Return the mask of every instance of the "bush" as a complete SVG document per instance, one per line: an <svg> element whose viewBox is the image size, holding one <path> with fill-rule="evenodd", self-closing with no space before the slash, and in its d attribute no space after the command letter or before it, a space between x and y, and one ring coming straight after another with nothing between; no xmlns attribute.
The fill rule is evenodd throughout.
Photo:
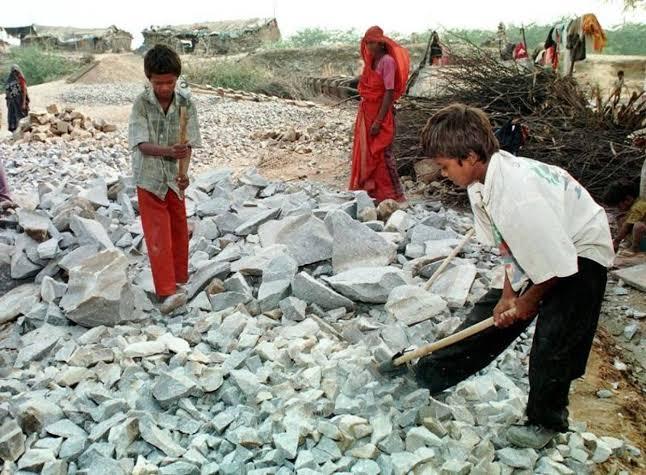
<svg viewBox="0 0 646 475"><path fill-rule="evenodd" d="M212 61L214 62L190 64L192 63L184 64L184 73L189 81L201 84L206 84L215 87L219 87L252 92L256 92L262 85L267 83L270 78L269 73L257 67L244 63L228 61Z"/></svg>
<svg viewBox="0 0 646 475"><path fill-rule="evenodd" d="M18 64L23 72L28 86L39 84L59 79L68 75L76 69L76 63L59 54L32 47L26 48L12 48L9 53L9 64ZM8 67L6 73L9 73Z"/></svg>

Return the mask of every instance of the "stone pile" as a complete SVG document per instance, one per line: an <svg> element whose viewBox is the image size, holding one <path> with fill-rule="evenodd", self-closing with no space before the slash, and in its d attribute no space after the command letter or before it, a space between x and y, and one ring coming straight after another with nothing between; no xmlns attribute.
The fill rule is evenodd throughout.
<svg viewBox="0 0 646 475"><path fill-rule="evenodd" d="M199 113L203 148L194 150L190 172L195 173L217 166L246 169L279 155L295 154L294 160L303 165L300 152L325 157L326 163L338 163L339 167L346 167L351 145L351 128L354 118L354 112L342 109L331 109L322 107L304 108L282 101L256 103L194 93ZM23 193L36 192L39 183L44 182L56 187L82 184L101 177L110 183L131 169L131 154L127 142L127 127L120 125L117 132L71 141L52 138L47 143L34 141L0 142L0 158L3 162L12 190ZM80 105L93 100L97 103L109 105L124 103L120 97L122 87L113 88L108 85L94 86L84 85L77 93L83 97L74 96ZM251 138L255 132L273 130L284 131L298 123L298 129L309 137L309 141L281 142L270 139L262 140ZM143 90L141 84L133 84L130 91L123 92L134 97ZM316 159L309 163L315 167Z"/></svg>
<svg viewBox="0 0 646 475"><path fill-rule="evenodd" d="M82 140L95 137L101 138L102 134L115 132L117 129L115 125L111 124L100 118L93 119L70 107L61 110L56 104L52 104L43 112L31 112L19 122L18 128L14 134L14 139L17 143L40 142L49 142L56 137L65 140Z"/></svg>
<svg viewBox="0 0 646 475"><path fill-rule="evenodd" d="M318 185L286 186L249 171L234 181L231 171L219 168L198 176L186 192L191 238L187 305L163 317L151 295L153 288L132 181L124 177L109 187L104 179L88 183L80 193L41 185L37 209L18 211L14 229L0 231L0 250L10 256L11 277L28 281L0 298L0 421L0 457L5 461L3 473L88 474L301 474L330 473L391 474L587 473L611 457L640 457L628 440L593 435L579 425L541 451L511 448L505 439L505 428L522 417L527 394L527 359L532 329L485 371L435 398L406 376L387 378L373 372L374 360L385 360L397 351L445 337L461 323L467 308L495 282L500 258L472 241L428 292L421 287L468 228L471 219L432 202L403 211L377 209L365 193L333 193Z"/></svg>

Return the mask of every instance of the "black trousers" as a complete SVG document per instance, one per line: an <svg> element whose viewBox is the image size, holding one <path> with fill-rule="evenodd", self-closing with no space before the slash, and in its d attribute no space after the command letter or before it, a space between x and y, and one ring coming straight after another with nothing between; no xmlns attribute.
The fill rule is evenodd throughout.
<svg viewBox="0 0 646 475"><path fill-rule="evenodd" d="M528 422L560 431L568 430L568 395L571 381L583 375L597 326L607 279L607 269L596 262L583 258L578 258L579 272L569 277L560 279L540 304L530 356L529 378L530 388L527 410ZM487 366L522 334L533 320L529 319L504 329L493 327L458 343L421 359L413 369L418 383L430 389L433 395L455 385ZM502 294L501 290L491 290L479 301L458 330L468 327L490 317Z"/></svg>

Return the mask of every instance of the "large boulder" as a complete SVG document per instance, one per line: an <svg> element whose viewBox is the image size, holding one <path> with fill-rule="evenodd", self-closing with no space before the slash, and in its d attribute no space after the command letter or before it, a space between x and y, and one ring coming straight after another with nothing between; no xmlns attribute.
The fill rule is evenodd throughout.
<svg viewBox="0 0 646 475"><path fill-rule="evenodd" d="M85 327L93 327L101 325L112 326L122 323L131 319L134 311L134 295L127 275L128 261L123 253L115 249L101 251L96 255L85 260L77 266L70 269L68 290L61 300L60 305L66 313L67 318Z"/></svg>
<svg viewBox="0 0 646 475"><path fill-rule="evenodd" d="M337 292L353 300L362 302L379 304L387 302L389 295L392 291L396 287L408 284L409 277L404 271L391 267L365 267L349 270L325 279Z"/></svg>
<svg viewBox="0 0 646 475"><path fill-rule="evenodd" d="M258 231L262 246L267 247L277 244L287 245L288 252L296 261L299 266L305 265L329 259L332 257L333 240L324 223L310 213L307 213L295 216L291 216L281 220L273 220L261 225Z"/></svg>
<svg viewBox="0 0 646 475"><path fill-rule="evenodd" d="M332 262L335 274L351 269L362 267L377 267L389 265L395 258L397 249L377 233L364 224L352 219L347 213L339 210L328 213L325 224L333 237L333 249Z"/></svg>

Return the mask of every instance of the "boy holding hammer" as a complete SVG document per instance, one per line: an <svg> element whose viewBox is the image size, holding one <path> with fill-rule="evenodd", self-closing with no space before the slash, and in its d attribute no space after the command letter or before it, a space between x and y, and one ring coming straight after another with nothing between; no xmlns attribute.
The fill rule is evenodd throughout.
<svg viewBox="0 0 646 475"><path fill-rule="evenodd" d="M133 173L137 188L139 209L157 297L165 299L161 309L163 313L168 313L187 302L185 294L177 291L178 286L188 281L188 246L189 236L183 192L190 183L186 173L193 148L201 146L201 141L196 108L190 97L175 88L181 72L181 61L176 52L164 45L156 45L144 56L144 70L150 86L135 100L129 120L129 144L133 158Z"/></svg>
<svg viewBox="0 0 646 475"><path fill-rule="evenodd" d="M583 375L596 329L606 285L607 271L614 259L612 240L606 214L581 185L562 169L501 151L488 118L481 110L456 103L443 109L430 118L422 133L422 143L426 155L440 167L443 175L467 190L474 215L476 235L482 242L499 248L505 265L504 290L490 290L475 306L461 328L467 327L493 316L495 325L459 343L421 359L413 369L418 382L437 394L487 366L522 334L536 317L536 326L530 356L529 378L530 388L525 425L511 427L507 433L508 441L520 447L542 448L559 432L568 431L568 395L571 381Z"/></svg>

